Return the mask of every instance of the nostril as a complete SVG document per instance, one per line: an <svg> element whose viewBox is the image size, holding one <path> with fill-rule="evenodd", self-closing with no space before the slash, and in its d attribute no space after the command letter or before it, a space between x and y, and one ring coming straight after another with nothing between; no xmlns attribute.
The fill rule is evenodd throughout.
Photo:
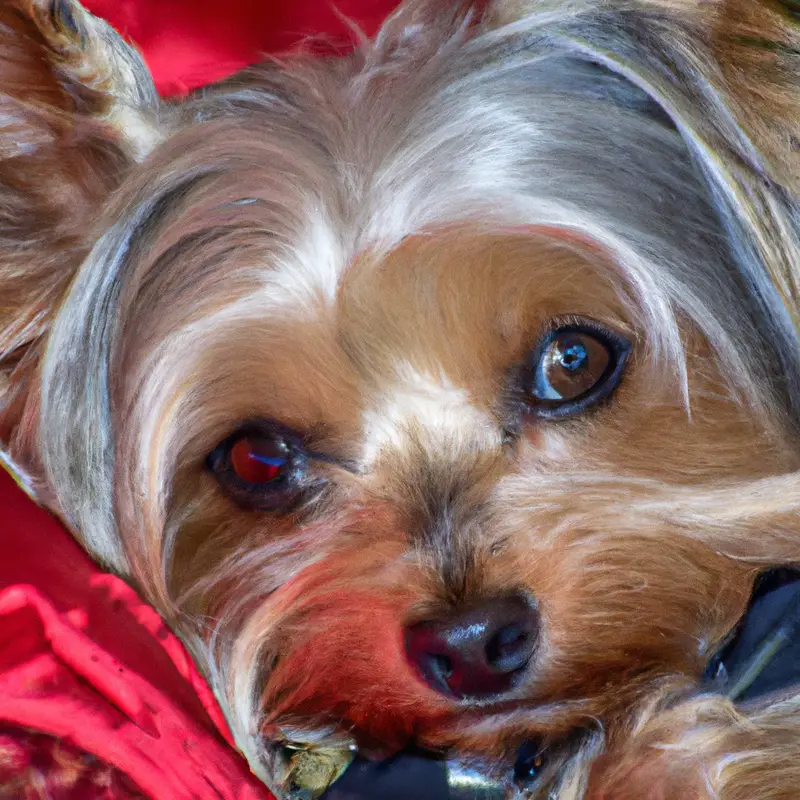
<svg viewBox="0 0 800 800"><path fill-rule="evenodd" d="M445 655L440 655L434 654L430 656L431 668L432 673L442 680L446 681L453 676L453 666L452 659Z"/></svg>
<svg viewBox="0 0 800 800"><path fill-rule="evenodd" d="M457 611L438 621L425 621L409 627L405 634L406 655L421 679L438 692L452 697L477 699L497 697L510 691L523 680L535 650L538 636L538 615L535 608L523 598L515 596L498 598Z"/></svg>
<svg viewBox="0 0 800 800"><path fill-rule="evenodd" d="M512 672L525 666L532 656L534 646L533 633L521 625L513 624L501 628L488 642L485 649L487 663L493 669L499 672Z"/></svg>

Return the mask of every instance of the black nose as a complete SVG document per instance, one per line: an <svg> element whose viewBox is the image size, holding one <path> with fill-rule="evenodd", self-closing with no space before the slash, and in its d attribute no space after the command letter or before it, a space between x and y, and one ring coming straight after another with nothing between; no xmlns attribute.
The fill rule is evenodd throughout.
<svg viewBox="0 0 800 800"><path fill-rule="evenodd" d="M411 663L428 684L442 694L464 699L485 699L507 693L517 685L524 676L534 651L539 627L538 615L530 603L517 595L495 599L468 608L439 621L426 621L407 628L406 636L406 653Z"/></svg>

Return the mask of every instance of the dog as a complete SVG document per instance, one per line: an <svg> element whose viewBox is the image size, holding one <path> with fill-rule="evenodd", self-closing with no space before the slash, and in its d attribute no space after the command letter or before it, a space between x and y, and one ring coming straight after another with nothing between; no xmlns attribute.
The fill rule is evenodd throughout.
<svg viewBox="0 0 800 800"><path fill-rule="evenodd" d="M491 3L408 1L349 55L323 58L300 54L262 64L181 101L160 101L141 57L110 28L72 0L4 0L0 14L0 432L5 453L28 475L39 501L63 519L92 558L134 585L180 635L218 696L238 745L257 775L281 797L291 793L292 752L386 756L408 747L469 757L505 782L510 797L602 798L794 798L800 781L800 692L789 692L746 706L702 691L699 675L744 611L760 570L799 561L798 500L800 185L800 34L789 9L763 0L515 0ZM522 745L532 753L521 773L510 768Z"/></svg>

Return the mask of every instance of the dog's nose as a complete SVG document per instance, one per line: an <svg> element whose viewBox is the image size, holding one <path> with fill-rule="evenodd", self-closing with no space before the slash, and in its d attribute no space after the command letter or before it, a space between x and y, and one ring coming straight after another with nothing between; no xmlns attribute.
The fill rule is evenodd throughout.
<svg viewBox="0 0 800 800"><path fill-rule="evenodd" d="M524 676L535 649L539 625L538 615L530 603L518 595L494 599L468 608L439 621L426 621L409 627L406 632L406 653L411 663L425 682L442 694L462 699L486 699L505 694L514 688Z"/></svg>

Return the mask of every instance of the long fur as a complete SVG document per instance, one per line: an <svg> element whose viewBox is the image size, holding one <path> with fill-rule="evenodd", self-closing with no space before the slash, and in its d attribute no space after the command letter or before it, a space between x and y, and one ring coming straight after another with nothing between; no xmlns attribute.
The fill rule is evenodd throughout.
<svg viewBox="0 0 800 800"><path fill-rule="evenodd" d="M742 611L758 567L797 561L797 429L800 393L798 160L800 37L788 12L765 1L539 0L474 7L469 3L408 2L351 55L329 61L299 56L253 68L174 107L157 107L147 75L120 39L107 40L137 77L118 69L98 89L76 63L117 64L108 51L88 52L73 30L67 66L52 54L53 34L24 3L3 3L31 41L17 56L14 37L3 41L3 76L48 52L49 74L21 77L23 86L52 83L54 94L34 103L4 82L2 99L31 143L19 153L13 128L0 130L0 368L0 430L10 455L33 474L41 495L99 562L132 580L179 632L212 682L239 744L257 774L280 791L281 741L360 746L381 753L408 744L459 749L503 764L519 742L537 737L552 746L552 769L527 794L624 800L663 786L663 796L745 797L754 772L776 756L773 798L799 784L800 723L790 713L792 697L737 711L720 700L687 700L706 661ZM486 709L453 704L419 683L403 661L401 626L436 610L521 586L538 598L545 623L531 678L507 704ZM633 367L612 407L582 421L518 429L504 425L506 374L530 349L550 316L586 313L623 325L635 343ZM326 487L288 518L263 517L233 508L203 467L206 456L239 422L268 416L312 435L352 468L325 467ZM77 101L89 89L122 104L136 125ZM677 752L685 774L649 761L666 746ZM66 154L65 125L87 134ZM77 25L97 25L81 11Z"/></svg>

